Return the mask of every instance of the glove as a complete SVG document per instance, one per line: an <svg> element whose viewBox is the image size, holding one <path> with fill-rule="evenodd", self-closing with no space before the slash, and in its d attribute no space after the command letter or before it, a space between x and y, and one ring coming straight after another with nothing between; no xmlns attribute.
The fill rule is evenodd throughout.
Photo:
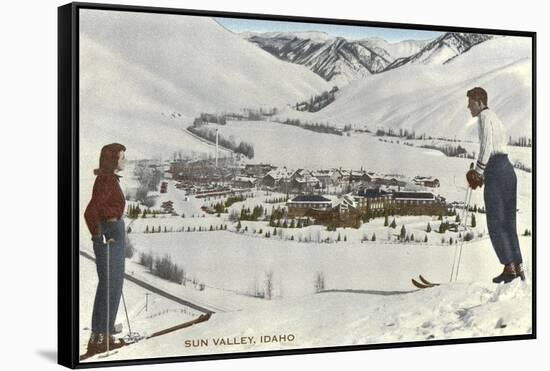
<svg viewBox="0 0 550 371"><path fill-rule="evenodd" d="M98 235L93 235L91 239L94 243L103 244L104 242L103 235L101 234L96 234Z"/></svg>
<svg viewBox="0 0 550 371"><path fill-rule="evenodd" d="M466 178L470 187L474 190L478 187L482 188L483 184L483 177L477 172L473 169L471 169L466 173Z"/></svg>

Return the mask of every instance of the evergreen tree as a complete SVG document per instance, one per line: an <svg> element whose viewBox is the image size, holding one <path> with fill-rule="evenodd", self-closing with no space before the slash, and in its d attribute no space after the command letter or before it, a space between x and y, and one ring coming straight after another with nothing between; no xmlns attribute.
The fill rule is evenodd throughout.
<svg viewBox="0 0 550 371"><path fill-rule="evenodd" d="M404 225L403 224L400 232L400 238L403 239L406 237L406 229Z"/></svg>
<svg viewBox="0 0 550 371"><path fill-rule="evenodd" d="M471 223L471 227L474 228L476 227L476 219L475 214L472 214Z"/></svg>
<svg viewBox="0 0 550 371"><path fill-rule="evenodd" d="M340 232L338 234L337 241L340 242L341 241L341 237Z"/></svg>
<svg viewBox="0 0 550 371"><path fill-rule="evenodd" d="M432 230L430 223L428 222L426 230L427 233L430 233Z"/></svg>
<svg viewBox="0 0 550 371"><path fill-rule="evenodd" d="M392 223L390 225L391 228L395 229L397 226L395 219L395 217L392 221Z"/></svg>
<svg viewBox="0 0 550 371"><path fill-rule="evenodd" d="M296 220L292 219L290 224L290 228L295 228L295 221Z"/></svg>
<svg viewBox="0 0 550 371"><path fill-rule="evenodd" d="M458 215L456 215L455 221L456 223L460 223L461 221L460 216Z"/></svg>
<svg viewBox="0 0 550 371"><path fill-rule="evenodd" d="M347 241L347 236L345 234L344 239L344 241Z"/></svg>
<svg viewBox="0 0 550 371"><path fill-rule="evenodd" d="M376 241L376 235L373 233L371 240L371 241L375 242L373 241Z"/></svg>
<svg viewBox="0 0 550 371"><path fill-rule="evenodd" d="M239 219L237 226L236 227L237 231L239 231L240 230L242 226L240 221Z"/></svg>
<svg viewBox="0 0 550 371"><path fill-rule="evenodd" d="M213 226L211 224L210 229L210 231L213 231Z"/></svg>
<svg viewBox="0 0 550 371"><path fill-rule="evenodd" d="M149 228L147 224L146 226L145 233L149 233Z"/></svg>
<svg viewBox="0 0 550 371"><path fill-rule="evenodd" d="M385 215L384 224L385 228L386 227L389 225L388 220L388 215Z"/></svg>
<svg viewBox="0 0 550 371"><path fill-rule="evenodd" d="M411 234L410 239L410 240L414 242L415 241L414 236L414 234Z"/></svg>
<svg viewBox="0 0 550 371"><path fill-rule="evenodd" d="M428 240L428 237L429 236L425 235L424 243L425 241L427 244Z"/></svg>

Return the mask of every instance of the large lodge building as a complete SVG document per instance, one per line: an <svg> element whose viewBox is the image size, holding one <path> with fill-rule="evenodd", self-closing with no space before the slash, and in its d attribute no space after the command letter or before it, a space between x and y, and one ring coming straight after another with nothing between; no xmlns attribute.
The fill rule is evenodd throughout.
<svg viewBox="0 0 550 371"><path fill-rule="evenodd" d="M396 191L390 192L376 188L359 190L356 194L347 194L335 200L330 199L321 195L300 195L287 202L288 212L288 217L312 217L322 224L332 223L338 226L355 226L359 220L365 216L370 217L389 215L447 215L447 205L445 199L431 192L421 191Z"/></svg>

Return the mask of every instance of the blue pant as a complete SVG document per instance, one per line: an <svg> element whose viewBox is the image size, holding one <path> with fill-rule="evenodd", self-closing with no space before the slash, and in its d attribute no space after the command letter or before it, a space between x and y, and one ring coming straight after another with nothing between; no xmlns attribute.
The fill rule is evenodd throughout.
<svg viewBox="0 0 550 371"><path fill-rule="evenodd" d="M94 242L93 247L96 259L96 267L99 281L96 292L92 317L92 332L114 334L114 325L121 297L124 278L125 256L125 225L124 220L120 219L114 222L101 222L101 229L106 241L115 240L107 243ZM109 266L109 277L107 277L108 268ZM106 307L109 302L109 308Z"/></svg>
<svg viewBox="0 0 550 371"><path fill-rule="evenodd" d="M517 234L516 223L517 187L517 179L514 169L507 156L508 155L491 155L484 172L484 197L488 231L494 249L501 264L518 263L522 263L522 257Z"/></svg>

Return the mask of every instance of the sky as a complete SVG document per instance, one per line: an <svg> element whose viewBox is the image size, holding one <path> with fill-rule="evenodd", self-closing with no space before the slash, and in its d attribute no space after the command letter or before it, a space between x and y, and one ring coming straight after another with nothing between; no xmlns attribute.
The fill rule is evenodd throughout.
<svg viewBox="0 0 550 371"><path fill-rule="evenodd" d="M406 40L424 40L433 39L442 34L441 32L385 28L326 24L291 22L243 19L215 17L214 19L225 28L235 33L239 33L247 31L256 32L293 32L316 31L325 32L330 35L343 37L348 40L354 40L373 37L379 37L391 43Z"/></svg>

